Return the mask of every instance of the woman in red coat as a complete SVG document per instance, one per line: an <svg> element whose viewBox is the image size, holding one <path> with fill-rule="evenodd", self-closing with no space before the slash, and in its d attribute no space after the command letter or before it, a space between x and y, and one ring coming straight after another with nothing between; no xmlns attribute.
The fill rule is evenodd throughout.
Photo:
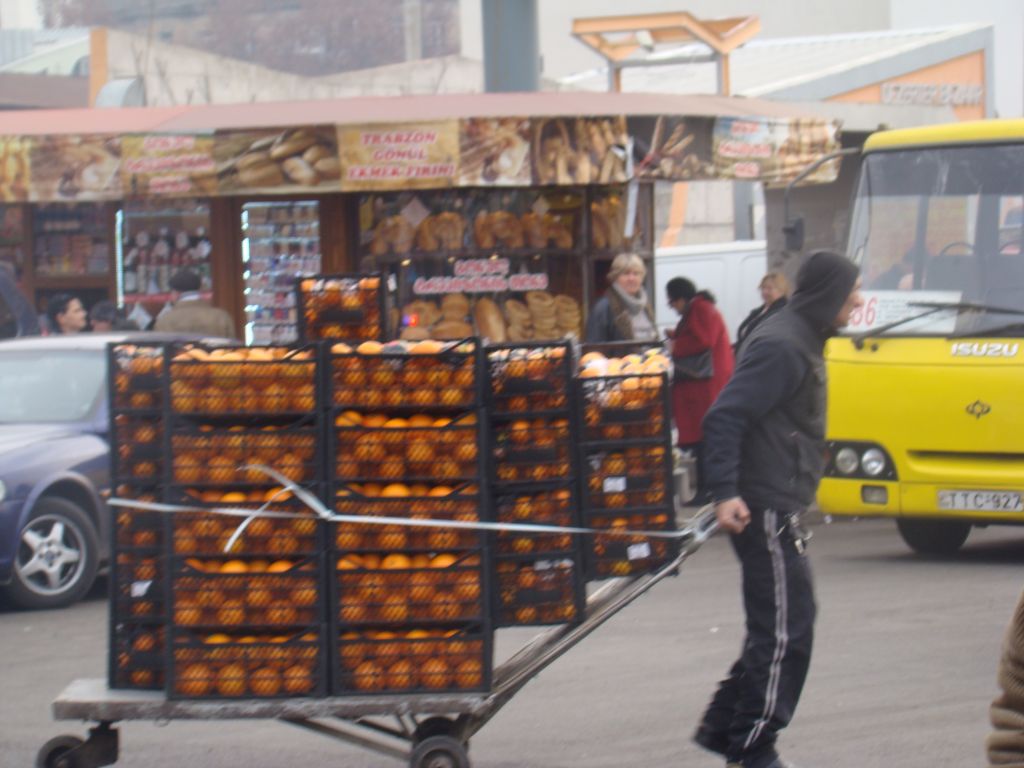
<svg viewBox="0 0 1024 768"><path fill-rule="evenodd" d="M716 307L713 296L707 291L698 291L690 280L677 277L669 281L666 286L669 304L682 316L675 330L671 332L673 365L672 404L680 448L693 454L697 463L698 503L704 503L703 476L703 434L701 422L717 396L732 375L734 364L733 351L724 320Z"/></svg>

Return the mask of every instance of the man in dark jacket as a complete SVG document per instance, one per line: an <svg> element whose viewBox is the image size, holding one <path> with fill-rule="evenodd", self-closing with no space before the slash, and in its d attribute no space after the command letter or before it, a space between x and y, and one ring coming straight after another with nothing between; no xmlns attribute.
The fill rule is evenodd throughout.
<svg viewBox="0 0 1024 768"><path fill-rule="evenodd" d="M862 304L857 266L840 255L822 251L811 255L798 272L796 289L787 307L768 318L746 339L735 373L704 419L707 483L720 526L730 533L741 567L747 633L740 656L714 696L695 735L696 743L726 757L727 765L737 768L785 768L774 747L778 732L788 724L796 707L809 666L816 609L810 571L804 552L806 536L798 520L801 513L812 502L824 468L825 386L824 345L828 338L848 323L851 313Z"/></svg>

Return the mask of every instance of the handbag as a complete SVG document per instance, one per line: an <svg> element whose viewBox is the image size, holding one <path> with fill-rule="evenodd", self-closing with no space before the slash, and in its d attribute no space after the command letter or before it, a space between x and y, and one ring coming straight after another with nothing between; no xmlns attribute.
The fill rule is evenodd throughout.
<svg viewBox="0 0 1024 768"><path fill-rule="evenodd" d="M682 357L673 356L673 363L674 379L679 380L699 380L712 378L714 374L712 351L710 348L698 353Z"/></svg>

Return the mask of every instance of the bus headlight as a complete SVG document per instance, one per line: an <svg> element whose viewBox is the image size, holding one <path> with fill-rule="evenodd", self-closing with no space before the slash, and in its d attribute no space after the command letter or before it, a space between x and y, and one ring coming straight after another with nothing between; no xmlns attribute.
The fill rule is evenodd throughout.
<svg viewBox="0 0 1024 768"><path fill-rule="evenodd" d="M877 443L865 441L829 440L826 445L825 457L825 476L846 479L864 479L894 481L898 480L896 464L884 446Z"/></svg>
<svg viewBox="0 0 1024 768"><path fill-rule="evenodd" d="M852 475L857 471L860 460L855 450L849 447L844 447L837 452L835 458L835 466L838 471L845 475Z"/></svg>
<svg viewBox="0 0 1024 768"><path fill-rule="evenodd" d="M886 467L886 458L884 453L880 450L876 448L870 448L864 452L861 457L860 464L861 468L865 474L871 477L878 477L883 473Z"/></svg>

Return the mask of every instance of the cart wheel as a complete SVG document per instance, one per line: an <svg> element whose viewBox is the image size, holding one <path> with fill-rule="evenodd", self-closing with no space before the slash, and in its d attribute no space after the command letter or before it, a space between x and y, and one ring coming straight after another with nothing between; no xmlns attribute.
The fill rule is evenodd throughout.
<svg viewBox="0 0 1024 768"><path fill-rule="evenodd" d="M69 735L62 735L53 738L46 742L37 754L36 768L80 768L74 756L67 754L82 745L85 741L77 736Z"/></svg>
<svg viewBox="0 0 1024 768"><path fill-rule="evenodd" d="M455 723L452 719L441 716L435 716L427 719L420 723L415 730L413 740L417 744L433 736L452 736L455 731Z"/></svg>
<svg viewBox="0 0 1024 768"><path fill-rule="evenodd" d="M457 740L449 736L440 735L430 737L418 743L411 756L410 763L410 768L470 768L468 753L464 745Z"/></svg>

